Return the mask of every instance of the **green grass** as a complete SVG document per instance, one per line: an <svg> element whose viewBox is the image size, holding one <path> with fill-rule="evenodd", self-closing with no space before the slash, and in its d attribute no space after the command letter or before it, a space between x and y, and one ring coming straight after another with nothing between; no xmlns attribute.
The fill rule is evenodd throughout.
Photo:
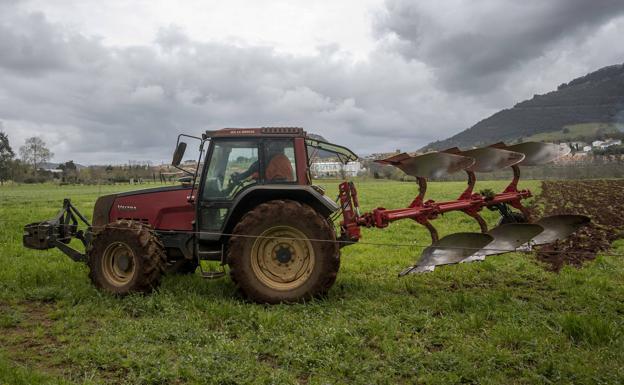
<svg viewBox="0 0 624 385"><path fill-rule="evenodd" d="M619 125L611 123L582 123L578 124L566 125L567 133L562 130L541 133L530 136L524 139L523 141L568 141L577 140L582 137L596 137L600 133L607 134L620 132L622 128Z"/></svg>
<svg viewBox="0 0 624 385"><path fill-rule="evenodd" d="M489 258L486 262L443 267L430 274L397 278L395 274L418 257L421 245L429 243L427 231L412 221L400 221L383 230L363 229L365 242L409 244L413 247L377 246L362 243L344 248L340 275L328 298L299 305L260 306L240 300L230 280L204 281L198 275L166 277L159 291L151 295L116 298L99 292L89 284L86 266L73 262L57 250L35 251L21 247L22 224L49 218L59 209L63 198L69 196L80 210L89 214L98 195L132 186L47 186L8 186L0 189L0 384L94 383L169 384L482 384L615 384L624 382L624 262L621 257L602 256L582 269L566 268L559 274L549 273L529 256L514 253ZM362 181L357 182L363 210L379 207L402 207L412 201L415 183ZM458 231L478 231L477 223L462 214L451 213L434 222L442 235ZM464 182L430 183L428 198L452 199L462 191ZM506 182L481 182L478 187L500 190ZM540 183L527 180L522 186L536 191ZM335 182L323 183L332 196L336 190ZM486 210L484 214L491 225L495 220L495 214ZM624 253L622 242L615 250Z"/></svg>

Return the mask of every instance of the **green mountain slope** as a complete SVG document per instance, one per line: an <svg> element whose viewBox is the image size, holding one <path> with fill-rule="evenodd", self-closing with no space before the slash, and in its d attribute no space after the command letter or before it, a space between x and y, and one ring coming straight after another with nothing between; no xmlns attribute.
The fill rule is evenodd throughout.
<svg viewBox="0 0 624 385"><path fill-rule="evenodd" d="M605 67L589 74L560 85L557 90L541 95L536 95L531 99L518 103L512 108L500 111L476 124L470 128L444 140L431 143L423 148L428 149L443 149L455 146L463 148L483 145L499 141L511 142L530 139L563 140L587 139L619 131L624 131L624 64Z"/></svg>

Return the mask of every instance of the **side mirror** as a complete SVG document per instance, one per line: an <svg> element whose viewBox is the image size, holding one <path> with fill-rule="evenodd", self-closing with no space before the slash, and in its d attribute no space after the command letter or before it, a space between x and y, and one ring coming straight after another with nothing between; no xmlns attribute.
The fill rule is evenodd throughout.
<svg viewBox="0 0 624 385"><path fill-rule="evenodd" d="M174 153L172 163L173 166L179 166L181 162L185 152L187 145L185 142L179 142Z"/></svg>

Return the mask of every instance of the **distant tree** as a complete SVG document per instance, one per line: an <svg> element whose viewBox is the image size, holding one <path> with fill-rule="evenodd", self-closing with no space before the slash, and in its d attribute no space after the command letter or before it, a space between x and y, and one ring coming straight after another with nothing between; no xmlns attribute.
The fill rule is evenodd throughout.
<svg viewBox="0 0 624 385"><path fill-rule="evenodd" d="M14 159L10 164L10 179L15 182L21 183L25 181L28 177L30 167L18 159Z"/></svg>
<svg viewBox="0 0 624 385"><path fill-rule="evenodd" d="M11 171L11 167L13 159L15 155L9 143L8 136L4 132L0 131L0 185L2 185L5 181L9 179Z"/></svg>
<svg viewBox="0 0 624 385"><path fill-rule="evenodd" d="M35 174L41 164L50 160L53 155L53 153L46 147L46 143L39 137L33 137L26 139L24 146L20 147L20 150L19 150L22 161L27 163L32 164Z"/></svg>
<svg viewBox="0 0 624 385"><path fill-rule="evenodd" d="M77 178L77 168L73 160L60 164L57 168L63 171L63 181L70 182L68 181L74 180L74 182Z"/></svg>

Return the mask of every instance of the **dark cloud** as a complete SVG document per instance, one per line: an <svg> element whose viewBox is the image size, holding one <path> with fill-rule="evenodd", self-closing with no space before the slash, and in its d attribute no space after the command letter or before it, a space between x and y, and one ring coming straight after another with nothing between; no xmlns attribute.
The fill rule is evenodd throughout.
<svg viewBox="0 0 624 385"><path fill-rule="evenodd" d="M168 160L177 132L199 133L203 130L238 126L299 125L362 153L418 148L429 142L461 131L493 112L538 90L545 91L618 56L622 50L608 45L624 29L624 25L596 32L598 22L609 18L603 11L594 11L585 23L578 16L570 21L578 26L567 31L595 28L583 42L565 40L564 18L555 11L561 2L507 3L507 12L529 23L513 25L511 15L496 21L494 16L502 11L497 2L477 3L471 17L461 13L474 9L471 1L446 19L433 11L433 5L418 7L400 2L389 2L386 16L379 22L380 44L365 60L355 62L337 45L320 46L316 55L296 56L276 52L272 47L193 40L178 26L163 27L155 36L154 44L128 47L106 46L100 39L84 35L63 25L51 23L42 13L28 13L0 1L0 108L0 117L15 146L29 136L42 134L59 160L73 159L82 163L124 162L130 159ZM493 79L505 79L490 90L458 94L453 90L468 88L462 79L491 85ZM604 3L613 15L619 9L610 2ZM479 44L479 28L489 31ZM549 14L555 27L541 26L552 21L539 13ZM587 58L577 56L574 49L585 50ZM497 39L488 35L505 34ZM501 27L511 24L507 32Z"/></svg>
<svg viewBox="0 0 624 385"><path fill-rule="evenodd" d="M608 21L624 14L624 2L617 0L588 1L584 0L533 0L521 1L509 0L453 1L441 3L426 1L390 0L384 13L377 18L376 28L379 34L393 36L397 39L393 44L405 57L421 61L434 68L444 87L452 91L483 92L498 86L512 71L520 69L523 64L547 54L549 50L560 48L563 41L572 41L578 45L592 35L594 31Z"/></svg>
<svg viewBox="0 0 624 385"><path fill-rule="evenodd" d="M236 46L223 43L193 41L178 27L169 27L159 30L154 46L106 47L100 41L48 22L43 15L16 12L10 16L0 17L1 39L0 47L13 53L0 59L0 115L18 136L25 137L29 133L40 133L47 137L57 155L87 161L121 161L138 158L167 159L176 134L181 131L192 132L229 126L298 125L336 141L353 146L356 151L367 152L407 146L415 148L445 132L452 133L471 113L459 112L439 118L440 107L448 103L446 96L431 87L429 71L421 63L407 61L392 52L378 51L366 62L351 63L337 46L320 48L318 56L293 56L276 53L271 47L253 46ZM471 120L479 116L478 108L473 108ZM111 154L118 154L119 158L103 159Z"/></svg>

